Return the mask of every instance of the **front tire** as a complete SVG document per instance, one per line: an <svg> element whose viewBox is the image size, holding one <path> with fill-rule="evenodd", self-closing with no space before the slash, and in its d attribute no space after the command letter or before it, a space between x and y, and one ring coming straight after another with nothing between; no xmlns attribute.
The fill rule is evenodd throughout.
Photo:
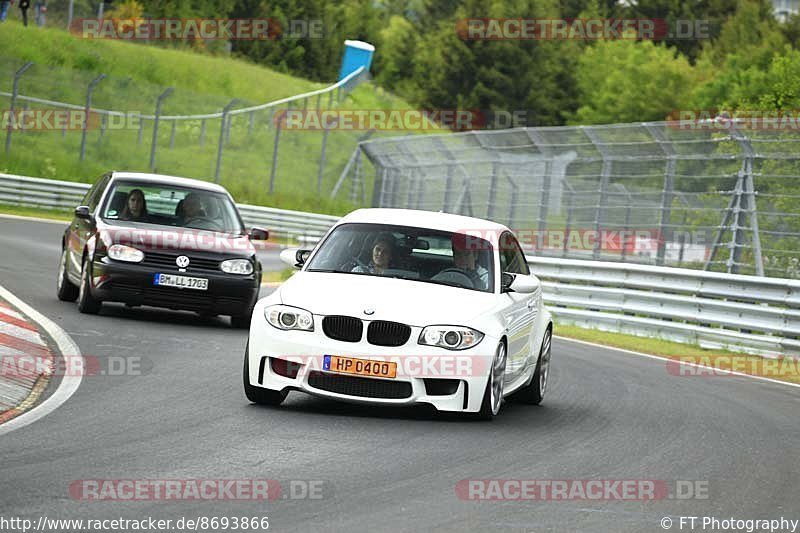
<svg viewBox="0 0 800 533"><path fill-rule="evenodd" d="M287 392L270 390L259 387L255 387L250 384L249 377L249 342L248 342L245 353L243 373L243 384L246 397L249 401L260 405L275 406L279 406L287 396Z"/></svg>
<svg viewBox="0 0 800 533"><path fill-rule="evenodd" d="M250 327L251 322L252 312L247 314L241 315L235 315L230 317L231 326L236 329L246 329Z"/></svg>
<svg viewBox="0 0 800 533"><path fill-rule="evenodd" d="M68 253L66 248L64 248L61 255L58 272L57 283L57 298L62 301L73 302L78 298L79 292L79 288L74 285L69 279L67 271L67 267Z"/></svg>
<svg viewBox="0 0 800 533"><path fill-rule="evenodd" d="M505 344L500 343L496 351L489 374L489 377L480 410L477 415L477 419L489 421L493 419L498 414L503 400L503 396L507 355Z"/></svg>
<svg viewBox="0 0 800 533"><path fill-rule="evenodd" d="M91 270L91 263L88 258L84 258L81 276L81 283L79 287L78 302L78 308L81 313L90 314L98 314L102 306L102 302L96 299L92 296L90 288Z"/></svg>
<svg viewBox="0 0 800 533"><path fill-rule="evenodd" d="M552 331L549 327L545 333L535 371L530 384L519 391L515 396L522 402L534 405L539 405L543 400L547 385L549 380L551 352Z"/></svg>

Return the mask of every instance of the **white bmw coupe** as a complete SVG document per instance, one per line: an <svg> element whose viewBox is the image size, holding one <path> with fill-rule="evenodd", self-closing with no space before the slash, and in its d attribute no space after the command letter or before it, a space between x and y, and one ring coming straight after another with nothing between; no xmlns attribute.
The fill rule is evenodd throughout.
<svg viewBox="0 0 800 533"><path fill-rule="evenodd" d="M548 384L552 330L552 317L543 305L540 281L531 273L517 239L507 227L485 220L449 214L397 209L359 209L342 218L312 250L283 250L282 259L301 270L255 305L244 362L243 382L247 399L258 404L279 405L292 389L336 400L383 405L429 404L441 411L477 413L480 418L491 419L499 412L503 399L512 395L526 403L540 404Z"/></svg>

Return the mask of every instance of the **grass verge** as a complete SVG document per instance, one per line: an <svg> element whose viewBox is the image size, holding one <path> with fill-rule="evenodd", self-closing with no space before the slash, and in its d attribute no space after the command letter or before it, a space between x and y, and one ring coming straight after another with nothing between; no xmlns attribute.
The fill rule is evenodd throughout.
<svg viewBox="0 0 800 533"><path fill-rule="evenodd" d="M556 323L555 334L559 336L632 351L665 357L672 360L690 362L700 365L702 368L672 365L667 367L668 372L683 376L723 377L729 375L716 370L732 370L741 373L794 383L800 383L800 360L795 358L770 359L726 350L706 349L697 345L685 344L664 340L583 328Z"/></svg>

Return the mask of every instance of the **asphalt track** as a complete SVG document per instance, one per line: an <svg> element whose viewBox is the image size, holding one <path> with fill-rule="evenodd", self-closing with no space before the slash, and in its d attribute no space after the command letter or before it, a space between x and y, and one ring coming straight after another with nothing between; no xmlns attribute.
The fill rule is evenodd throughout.
<svg viewBox="0 0 800 533"><path fill-rule="evenodd" d="M62 225L0 218L0 283L67 331L86 356L142 357L146 375L87 376L71 399L49 416L0 438L0 517L51 518L171 518L209 516L268 516L271 531L400 531L496 529L514 531L662 531L661 518L672 517L677 532L679 516L755 519L800 518L798 483L800 479L800 389L736 377L675 377L661 361L555 339L551 388L542 407L506 404L499 418L488 424L416 409L366 408L294 394L278 409L251 406L242 395L241 372L246 332L230 328L224 319L201 320L188 313L106 306L99 317L80 315L75 305L55 299L55 277ZM256 502L77 501L69 496L70 482L83 479L244 479L323 480L323 498ZM708 499L633 501L461 501L454 486L462 479L622 479L708 482ZM277 264L274 253L264 259L269 269Z"/></svg>

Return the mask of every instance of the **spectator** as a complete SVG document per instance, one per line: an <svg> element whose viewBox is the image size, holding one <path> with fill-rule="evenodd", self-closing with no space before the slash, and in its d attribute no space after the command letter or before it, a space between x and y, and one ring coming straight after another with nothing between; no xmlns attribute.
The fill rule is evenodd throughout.
<svg viewBox="0 0 800 533"><path fill-rule="evenodd" d="M7 18L8 10L10 4L10 0L0 0L0 22L5 22Z"/></svg>
<svg viewBox="0 0 800 533"><path fill-rule="evenodd" d="M22 17L24 26L28 26L28 20L27 13L30 6L30 0L20 0L19 5L19 7L22 13Z"/></svg>
<svg viewBox="0 0 800 533"><path fill-rule="evenodd" d="M35 13L35 19L36 25L40 27L44 27L46 22L46 13L47 9L45 0L37 0L34 5Z"/></svg>

